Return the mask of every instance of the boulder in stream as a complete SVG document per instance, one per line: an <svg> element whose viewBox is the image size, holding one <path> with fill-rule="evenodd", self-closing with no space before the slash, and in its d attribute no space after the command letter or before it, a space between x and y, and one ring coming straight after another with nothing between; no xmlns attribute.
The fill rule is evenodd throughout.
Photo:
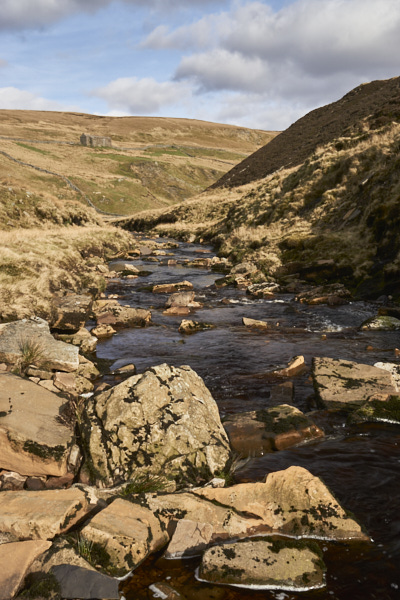
<svg viewBox="0 0 400 600"><path fill-rule="evenodd" d="M373 399L385 400L396 393L395 383L390 372L384 369L364 364L339 359L323 358L313 358L312 374L317 400L325 407L350 411Z"/></svg>
<svg viewBox="0 0 400 600"><path fill-rule="evenodd" d="M189 290L193 290L193 284L186 280L177 283L159 284L153 285L152 292L156 294L162 293L171 294L182 291Z"/></svg>
<svg viewBox="0 0 400 600"><path fill-rule="evenodd" d="M250 587L254 589L280 589L290 591L306 591L325 587L325 566L322 560L322 553L318 546L315 542L290 540L264 540L247 541L226 545L218 545L210 548L204 553L199 571L199 579L208 583L226 584L241 587Z"/></svg>
<svg viewBox="0 0 400 600"><path fill-rule="evenodd" d="M393 316L385 315L378 315L367 320L361 325L360 329L363 331L400 331L400 319Z"/></svg>
<svg viewBox="0 0 400 600"><path fill-rule="evenodd" d="M306 440L316 439L324 436L324 432L318 427L305 415L299 409L286 404L266 409L234 414L227 417L223 423L233 450L243 456L262 455L267 452L282 450Z"/></svg>
<svg viewBox="0 0 400 600"><path fill-rule="evenodd" d="M93 306L93 312L96 318L97 326L102 325L108 325L120 327L143 327L149 324L151 320L151 313L149 310L121 305L118 300L110 299L96 301Z"/></svg>
<svg viewBox="0 0 400 600"><path fill-rule="evenodd" d="M189 334L198 333L196 332L212 329L215 327L213 324L184 319L181 323L179 327L179 333Z"/></svg>
<svg viewBox="0 0 400 600"><path fill-rule="evenodd" d="M230 456L229 442L221 423L217 406L201 378L188 366L178 368L164 364L149 369L142 374L131 377L113 388L98 395L88 402L85 418L84 432L88 454L87 458L91 465L94 478L99 485L111 485L124 482L141 473L160 475L174 479L178 483L186 483L198 477L208 478L217 472L223 470Z"/></svg>
<svg viewBox="0 0 400 600"><path fill-rule="evenodd" d="M52 322L52 329L59 331L76 332L84 326L89 316L93 301L93 299L90 295L80 294L67 294L61 297L57 296L53 298L52 302L56 315Z"/></svg>

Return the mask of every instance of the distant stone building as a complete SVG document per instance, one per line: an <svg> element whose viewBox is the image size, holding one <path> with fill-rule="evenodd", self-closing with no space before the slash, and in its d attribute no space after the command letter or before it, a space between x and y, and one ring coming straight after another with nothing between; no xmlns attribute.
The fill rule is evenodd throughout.
<svg viewBox="0 0 400 600"><path fill-rule="evenodd" d="M80 141L83 146L94 147L112 147L112 141L110 137L94 136L83 133L80 137Z"/></svg>

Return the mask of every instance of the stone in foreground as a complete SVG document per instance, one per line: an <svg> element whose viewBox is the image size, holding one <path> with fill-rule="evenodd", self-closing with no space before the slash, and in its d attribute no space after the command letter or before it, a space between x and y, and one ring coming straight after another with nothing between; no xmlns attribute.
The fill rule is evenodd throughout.
<svg viewBox="0 0 400 600"><path fill-rule="evenodd" d="M21 540L36 539L49 540L62 533L67 531L93 508L87 493L78 488L71 488L67 490L25 491L7 491L1 493L0 531L12 534Z"/></svg>
<svg viewBox="0 0 400 600"><path fill-rule="evenodd" d="M285 470L271 473L267 477L265 483L240 484L232 487L222 489L204 488L194 491L197 495L227 507L232 507L241 514L250 514L268 524L272 532L299 537L308 537L322 539L348 540L352 539L367 540L368 538L363 532L361 526L349 516L319 478L314 476L308 471L301 467L292 466Z"/></svg>
<svg viewBox="0 0 400 600"><path fill-rule="evenodd" d="M314 387L318 401L326 408L352 410L373 399L385 400L392 395L397 393L391 373L383 369L367 365L344 360L327 358L313 358L312 374Z"/></svg>
<svg viewBox="0 0 400 600"><path fill-rule="evenodd" d="M324 437L324 432L319 428L305 415L298 409L292 406L283 404L268 409L230 415L224 421L223 425L228 435L231 446L234 451L244 456L257 455L262 455L266 452L270 452L284 449L304 441Z"/></svg>
<svg viewBox="0 0 400 600"><path fill-rule="evenodd" d="M160 520L147 508L122 499L116 499L113 503L95 516L81 531L81 538L89 540L94 545L103 549L102 553L105 557L102 565L111 575L123 575L132 570L151 553L160 549L170 540L166 531L161 529Z"/></svg>
<svg viewBox="0 0 400 600"><path fill-rule="evenodd" d="M119 581L106 575L74 565L65 564L62 564L52 567L51 571L56 578L60 586L61 598L66 599L95 600L100 598L110 600L119 600L120 596L118 591L119 585Z"/></svg>
<svg viewBox="0 0 400 600"><path fill-rule="evenodd" d="M18 472L23 475L34 476L48 475L63 476L67 474L69 457L74 443L74 431L59 421L60 410L65 401L57 395L37 385L30 381L8 373L2 373L0 377L0 468Z"/></svg>
<svg viewBox="0 0 400 600"><path fill-rule="evenodd" d="M0 600L9 600L13 598L18 591L30 566L36 558L46 551L51 546L51 542L38 540L39 541L27 541L4 544L0 544Z"/></svg>
<svg viewBox="0 0 400 600"><path fill-rule="evenodd" d="M27 351L31 351L33 346L36 348L36 359L30 361L38 367L44 364L47 370L53 369L68 372L75 371L79 365L79 351L77 347L54 339L50 332L48 323L44 320L37 317L29 318L0 325L0 360L10 364L16 364L25 358Z"/></svg>
<svg viewBox="0 0 400 600"><path fill-rule="evenodd" d="M255 540L226 545L214 546L206 551L203 556L199 572L199 579L206 582L231 585L243 587L255 587L265 589L280 589L290 591L303 591L321 588L325 586L325 566L321 558L321 553L315 542L298 542L290 540L276 541Z"/></svg>
<svg viewBox="0 0 400 600"><path fill-rule="evenodd" d="M174 367L164 364L149 369L142 374L131 377L113 388L100 394L89 401L85 417L85 433L89 457L96 474L96 480L99 485L115 485L131 479L133 475L145 473L173 478L178 483L188 481L199 472L208 477L224 468L230 456L229 442L221 423L217 405L200 377L189 366Z"/></svg>

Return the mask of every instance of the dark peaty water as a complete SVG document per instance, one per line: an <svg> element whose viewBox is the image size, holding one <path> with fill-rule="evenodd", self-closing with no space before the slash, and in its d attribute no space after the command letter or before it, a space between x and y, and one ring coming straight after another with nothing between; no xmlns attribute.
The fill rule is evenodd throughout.
<svg viewBox="0 0 400 600"><path fill-rule="evenodd" d="M311 307L294 302L292 296L282 295L273 300L255 300L238 290L214 287L214 281L222 276L205 269L191 268L183 264L167 266L167 258L174 258L179 261L213 255L198 253L204 246L180 244L171 256L163 258L157 263L137 259L134 264L152 272L148 277L109 283L108 294L120 293L123 303L131 306L151 308L154 325L145 329L122 330L111 339L99 343L97 353L100 358L113 359L113 369L133 361L139 373L151 366L165 362L177 366L188 364L202 377L218 403L221 415L270 406L269 393L276 380L270 372L285 365L294 356L302 354L310 365L312 356L325 356L373 364L378 361L394 362L394 348L400 347L400 334L388 332L361 332L357 329L363 321L376 313L377 307L362 301L339 307L315 306ZM324 440L252 459L237 474L237 481L260 481L268 472L284 469L292 465L300 465L322 478L345 508L351 511L365 527L373 542L366 544L320 542L328 569L326 589L316 592L293 593L278 591L253 591L198 583L193 575L199 561L166 561L158 556L152 557L136 570L126 592L126 600L141 600L155 597L149 586L158 581L165 581L189 600L245 600L250 599L303 600L398 600L400 596L400 427L393 425L372 425L349 429L341 418L328 421L321 417L319 422L328 434ZM204 307L188 318L214 324L214 329L187 336L178 333L181 317L162 315L167 295L156 295L140 288L149 284L176 282L184 279L191 281L196 292L196 299L204 303ZM295 405L302 410L313 409L311 382L307 374L295 379ZM274 332L248 330L242 324L242 317L265 320L277 326Z"/></svg>

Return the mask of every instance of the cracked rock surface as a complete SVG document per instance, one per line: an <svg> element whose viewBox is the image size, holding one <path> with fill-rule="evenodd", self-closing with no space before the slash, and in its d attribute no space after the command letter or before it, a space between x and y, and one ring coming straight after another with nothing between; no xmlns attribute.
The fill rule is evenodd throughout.
<svg viewBox="0 0 400 600"><path fill-rule="evenodd" d="M149 369L142 374L131 377L112 389L102 393L89 402L84 429L91 471L97 485L115 485L126 481L140 474L162 475L181 484L189 482L200 474L206 479L224 468L230 456L229 442L221 423L217 405L200 377L188 365L178 368L163 364Z"/></svg>

